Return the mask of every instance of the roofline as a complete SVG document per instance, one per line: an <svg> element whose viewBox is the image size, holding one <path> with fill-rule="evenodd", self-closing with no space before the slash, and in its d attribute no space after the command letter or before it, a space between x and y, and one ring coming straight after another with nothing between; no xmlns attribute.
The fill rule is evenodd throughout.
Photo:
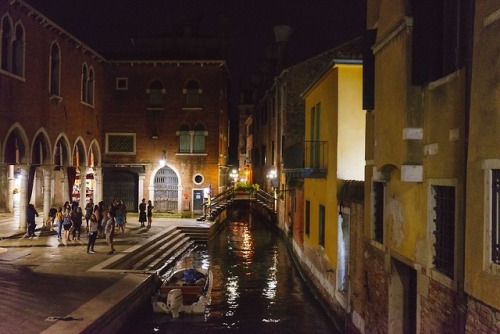
<svg viewBox="0 0 500 334"><path fill-rule="evenodd" d="M151 60L129 59L125 59L123 60L106 60L111 64L151 64L155 65L157 64L165 65L195 64L206 65L211 65L213 64L226 66L226 61L224 60L166 60Z"/></svg>
<svg viewBox="0 0 500 334"><path fill-rule="evenodd" d="M12 5L17 4L22 7L28 12L28 16L34 16L36 22L43 26L45 28L49 27L49 28L57 30L59 36L65 36L74 42L77 49L81 48L84 53L89 52L93 56L99 60L105 62L106 60L102 55L97 52L92 48L61 27L30 5L23 0L11 0L10 3Z"/></svg>
<svg viewBox="0 0 500 334"><path fill-rule="evenodd" d="M98 61L111 64L121 64L119 63L135 65L136 64L199 64L201 65L216 64L225 68L229 74L229 70L225 60L133 60L135 59L127 60L109 60L79 39L54 22L23 0L11 0L10 4L13 5L17 4L26 10L28 16L34 17L35 21L45 28L49 28L51 30L56 30L58 35L64 37L73 41L77 49L81 49L84 53L88 52L94 57L98 59Z"/></svg>
<svg viewBox="0 0 500 334"><path fill-rule="evenodd" d="M332 70L336 65L362 65L363 63L364 62L360 59L345 59L333 58L328 65L325 66L323 70L318 73L317 75L304 90L300 95L300 97L304 99L305 97L313 87L315 87L325 74Z"/></svg>

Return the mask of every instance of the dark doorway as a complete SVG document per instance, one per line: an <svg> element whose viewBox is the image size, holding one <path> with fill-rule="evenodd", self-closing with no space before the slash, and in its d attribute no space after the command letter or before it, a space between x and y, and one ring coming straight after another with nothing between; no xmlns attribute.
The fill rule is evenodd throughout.
<svg viewBox="0 0 500 334"><path fill-rule="evenodd" d="M110 204L115 200L121 200L126 206L128 212L137 212L138 208L138 174L129 171L119 170L105 170L103 178L103 199L106 204Z"/></svg>
<svg viewBox="0 0 500 334"><path fill-rule="evenodd" d="M398 333L416 333L417 297L417 277L416 270L412 268L400 261L393 259L392 264L392 271L390 287L390 299L389 303L390 325L391 332Z"/></svg>

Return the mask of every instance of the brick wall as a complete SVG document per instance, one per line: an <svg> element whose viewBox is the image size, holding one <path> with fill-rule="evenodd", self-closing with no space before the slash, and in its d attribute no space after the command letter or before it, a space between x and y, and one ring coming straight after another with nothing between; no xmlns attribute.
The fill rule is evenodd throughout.
<svg viewBox="0 0 500 334"><path fill-rule="evenodd" d="M356 312L358 314L362 317L364 317L364 307L366 300L365 277L364 254L364 204L357 203L349 204L350 212L350 245L349 250L350 254L349 269L349 288L351 308L350 313ZM361 324L353 324L353 327L362 326Z"/></svg>
<svg viewBox="0 0 500 334"><path fill-rule="evenodd" d="M388 307L389 303L388 298L389 295L388 290L388 276L384 270L384 253L379 249L374 247L368 243L365 243L366 252L365 263L365 268L366 276L365 280L366 288L365 319L365 325L373 334L377 333L384 334L388 332L388 326L387 322L388 316Z"/></svg>
<svg viewBox="0 0 500 334"><path fill-rule="evenodd" d="M431 279L429 283L428 298L421 297L421 333L457 333L459 329L458 326L458 316L456 310L456 294L454 291Z"/></svg>
<svg viewBox="0 0 500 334"><path fill-rule="evenodd" d="M493 308L472 297L468 297L467 308L468 308L467 313L466 327L465 332L473 334L478 333L500 333L500 311Z"/></svg>

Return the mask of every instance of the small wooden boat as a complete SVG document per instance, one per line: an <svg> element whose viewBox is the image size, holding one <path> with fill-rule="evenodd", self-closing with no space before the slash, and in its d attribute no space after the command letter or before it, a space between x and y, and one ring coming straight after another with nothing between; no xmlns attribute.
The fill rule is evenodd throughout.
<svg viewBox="0 0 500 334"><path fill-rule="evenodd" d="M184 268L175 271L164 280L159 290L152 300L153 311L157 313L171 313L174 318L177 318L181 312L188 314L205 314L206 306L210 305L211 299L210 295L212 287L212 282L213 278L210 270L189 268Z"/></svg>

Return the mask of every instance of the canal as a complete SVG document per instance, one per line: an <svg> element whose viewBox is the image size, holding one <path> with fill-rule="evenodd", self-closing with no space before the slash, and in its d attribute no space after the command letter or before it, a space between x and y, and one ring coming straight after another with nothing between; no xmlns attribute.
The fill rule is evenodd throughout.
<svg viewBox="0 0 500 334"><path fill-rule="evenodd" d="M338 333L330 319L304 283L289 256L286 245L279 235L254 216L245 214L244 216L227 223L216 237L206 246L199 247L180 261L177 266L210 267L213 273L212 303L204 315L182 315L177 319L172 319L171 314L154 314L149 306L142 314L138 314L125 326L121 333L272 333Z"/></svg>

